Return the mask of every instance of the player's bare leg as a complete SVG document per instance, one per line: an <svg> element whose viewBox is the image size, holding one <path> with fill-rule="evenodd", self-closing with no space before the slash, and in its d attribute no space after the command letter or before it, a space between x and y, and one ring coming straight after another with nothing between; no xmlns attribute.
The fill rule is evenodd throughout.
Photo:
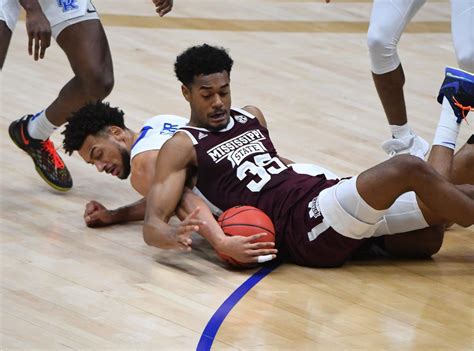
<svg viewBox="0 0 474 351"><path fill-rule="evenodd" d="M383 106L387 119L390 125L403 125L407 123L407 115L403 89L405 78L404 72L401 63L395 70L384 74L378 74L372 73L373 80L379 97Z"/></svg>
<svg viewBox="0 0 474 351"><path fill-rule="evenodd" d="M437 215L445 219L466 227L474 224L474 200L444 178L429 165L418 158L407 155L401 155L390 160L384 162L362 173L358 176L356 185L359 193L369 206L376 210L384 210L390 207L396 199L402 194L409 191L414 191L427 207Z"/></svg>
<svg viewBox="0 0 474 351"><path fill-rule="evenodd" d="M424 0L413 0L409 1L399 0L386 1L382 0L374 0L371 13L367 41L371 62L371 70L374 83L390 126L392 138L383 143L382 147L391 157L398 154L407 153L423 158L429 150L429 144L423 139L415 134L408 125L406 108L403 89L405 78L404 72L397 51L397 47L406 26L425 2Z"/></svg>
<svg viewBox="0 0 474 351"><path fill-rule="evenodd" d="M86 102L93 101L102 100L111 92L114 82L112 59L107 39L103 28L99 20L90 20L77 23L63 30L58 36L57 41L66 54L68 58L75 76L63 87L55 101L46 109L46 114L50 122L58 126L64 124L71 113L83 106Z"/></svg>
<svg viewBox="0 0 474 351"><path fill-rule="evenodd" d="M407 126L407 115L403 89L405 78L403 69L401 64L393 71L382 74L378 74L372 73L373 80L379 97L382 103L389 124L393 130L393 139L388 140L382 144L382 148L391 156L403 153L409 153L419 157L423 158L429 149L428 143L423 139L413 133Z"/></svg>
<svg viewBox="0 0 474 351"><path fill-rule="evenodd" d="M0 21L0 70L2 70L3 66L7 53L12 34L11 30L8 27L4 21Z"/></svg>
<svg viewBox="0 0 474 351"><path fill-rule="evenodd" d="M474 134L469 140L456 154L454 160L453 167L453 171L451 177L451 181L455 184L474 184Z"/></svg>

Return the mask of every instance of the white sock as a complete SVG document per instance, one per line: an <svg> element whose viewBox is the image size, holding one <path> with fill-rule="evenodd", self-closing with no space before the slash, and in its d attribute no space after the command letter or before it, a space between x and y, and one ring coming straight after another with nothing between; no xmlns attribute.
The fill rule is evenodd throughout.
<svg viewBox="0 0 474 351"><path fill-rule="evenodd" d="M42 140L47 140L50 136L58 127L52 124L47 118L44 110L32 117L29 121L27 128L28 133L32 138Z"/></svg>
<svg viewBox="0 0 474 351"><path fill-rule="evenodd" d="M393 138L398 139L400 139L409 136L413 134L409 126L408 127L408 123L407 123L403 125L389 125Z"/></svg>
<svg viewBox="0 0 474 351"><path fill-rule="evenodd" d="M433 145L439 145L455 150L457 138L460 130L460 125L456 121L457 117L456 117L448 100L444 96L443 100L441 113L440 118L433 142Z"/></svg>

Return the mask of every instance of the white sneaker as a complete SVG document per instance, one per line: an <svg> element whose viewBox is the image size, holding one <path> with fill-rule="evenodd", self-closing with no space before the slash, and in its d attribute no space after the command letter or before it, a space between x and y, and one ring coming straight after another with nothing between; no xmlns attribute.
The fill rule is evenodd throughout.
<svg viewBox="0 0 474 351"><path fill-rule="evenodd" d="M428 142L415 134L402 138L398 139L390 139L382 143L382 149L391 157L401 154L410 154L419 158L424 159L428 152L430 146Z"/></svg>

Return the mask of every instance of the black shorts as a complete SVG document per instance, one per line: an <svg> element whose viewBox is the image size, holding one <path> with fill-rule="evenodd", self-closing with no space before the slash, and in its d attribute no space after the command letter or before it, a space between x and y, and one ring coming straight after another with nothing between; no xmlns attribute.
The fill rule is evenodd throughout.
<svg viewBox="0 0 474 351"><path fill-rule="evenodd" d="M285 232L283 238L284 251L288 260L300 265L314 267L338 267L344 264L347 260L351 259L366 242L369 239L355 239L344 236L335 231L331 226L316 235L312 234L312 230L321 224L324 229L323 217L319 210L316 199L322 188L313 191L309 191L307 196L302 199L293 209L289 215Z"/></svg>

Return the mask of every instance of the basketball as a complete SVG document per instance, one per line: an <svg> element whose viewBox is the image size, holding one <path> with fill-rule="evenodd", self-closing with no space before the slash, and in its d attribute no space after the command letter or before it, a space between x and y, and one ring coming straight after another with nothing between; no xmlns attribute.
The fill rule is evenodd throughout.
<svg viewBox="0 0 474 351"><path fill-rule="evenodd" d="M257 208L250 206L237 206L227 210L220 215L218 219L218 222L226 235L231 236L246 236L246 237L262 233L268 233L266 235L253 242L275 242L275 231L274 226L271 220L264 212ZM217 251L218 256L224 261L236 266L243 266L247 265Z"/></svg>

